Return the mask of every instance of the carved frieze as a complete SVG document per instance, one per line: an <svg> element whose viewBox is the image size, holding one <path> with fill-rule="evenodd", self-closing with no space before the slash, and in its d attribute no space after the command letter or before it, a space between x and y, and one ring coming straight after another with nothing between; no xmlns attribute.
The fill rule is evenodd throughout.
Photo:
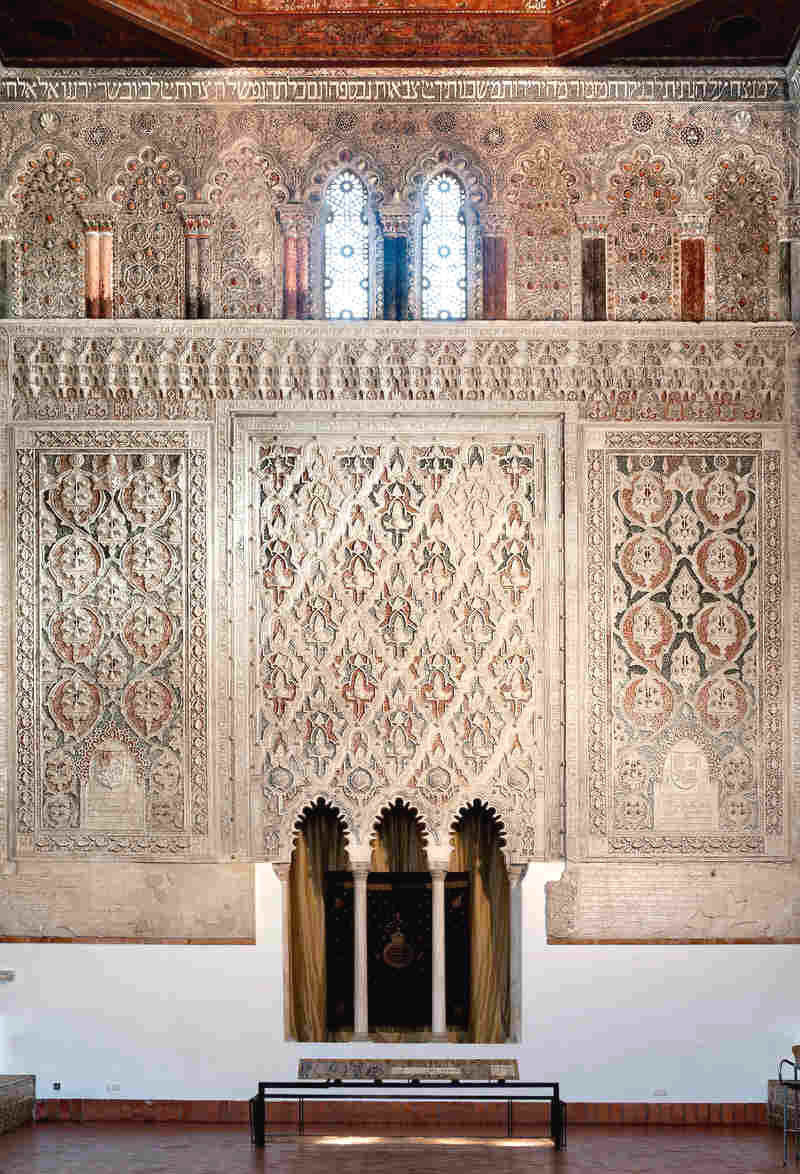
<svg viewBox="0 0 800 1174"><path fill-rule="evenodd" d="M19 323L7 325L12 348L10 373L16 418L121 419L210 415L212 400L279 400L287 403L328 400L396 401L449 400L574 403L585 418L681 422L776 421L784 418L786 349L791 327L725 324L640 323L634 335L623 323L476 324L380 323L361 325L316 323L195 325L186 322L144 326L100 323L77 330Z"/></svg>

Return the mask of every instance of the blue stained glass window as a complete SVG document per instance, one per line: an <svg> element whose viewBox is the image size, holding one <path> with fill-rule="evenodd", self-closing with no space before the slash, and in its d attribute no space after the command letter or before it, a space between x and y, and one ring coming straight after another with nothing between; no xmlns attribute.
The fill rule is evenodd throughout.
<svg viewBox="0 0 800 1174"><path fill-rule="evenodd" d="M325 199L328 211L324 231L323 253L324 275L324 314L327 319L369 319L369 230L367 189L359 177L351 171L345 170L334 176L326 188Z"/></svg>
<svg viewBox="0 0 800 1174"><path fill-rule="evenodd" d="M467 317L467 232L464 211L465 192L463 186L455 175L443 171L428 181L423 194L422 254L421 261L422 317L437 319L462 319Z"/></svg>

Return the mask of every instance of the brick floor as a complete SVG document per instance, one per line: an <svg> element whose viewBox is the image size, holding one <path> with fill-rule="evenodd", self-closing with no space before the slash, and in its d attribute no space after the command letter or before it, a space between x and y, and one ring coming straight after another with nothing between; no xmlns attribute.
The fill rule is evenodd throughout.
<svg viewBox="0 0 800 1174"><path fill-rule="evenodd" d="M519 1140L446 1138L439 1130L414 1138L395 1136L327 1135L275 1140L263 1152L252 1148L244 1126L143 1125L46 1123L28 1127L0 1138L0 1174L227 1174L327 1174L371 1174L525 1174L532 1170L546 1174L690 1174L755 1174L782 1169L782 1141L780 1131L750 1126L581 1126L570 1129L568 1149L559 1155L546 1145Z"/></svg>

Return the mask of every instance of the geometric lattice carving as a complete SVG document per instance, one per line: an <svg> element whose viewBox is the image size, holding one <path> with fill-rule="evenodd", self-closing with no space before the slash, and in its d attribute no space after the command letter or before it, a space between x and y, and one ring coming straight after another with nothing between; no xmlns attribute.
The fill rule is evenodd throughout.
<svg viewBox="0 0 800 1174"><path fill-rule="evenodd" d="M399 798L416 809L432 842L445 845L461 806L478 798L495 810L503 828L508 858L523 861L546 853L544 784L549 756L542 720L550 673L546 613L536 604L549 571L547 552L561 540L546 530L546 433L526 432L514 439L500 430L481 437L455 433L383 440L379 437L253 438L251 451L258 524L257 631L260 657L254 700L258 716L255 754L261 780L254 800L259 838L256 855L288 860L295 820L307 803L323 797L340 811L352 844L367 845L382 807Z"/></svg>
<svg viewBox="0 0 800 1174"><path fill-rule="evenodd" d="M610 433L605 448L587 451L587 598L593 600L587 630L587 661L591 691L587 730L589 835L600 854L757 856L785 852L784 673L782 626L782 478L780 453L764 449L760 432L710 434ZM606 624L611 634L610 660L606 649Z"/></svg>
<svg viewBox="0 0 800 1174"><path fill-rule="evenodd" d="M191 449L187 432L116 433L22 433L17 454L17 562L20 586L17 605L17 850L20 855L44 853L151 855L201 852L209 834L207 738L206 587L206 452Z"/></svg>
<svg viewBox="0 0 800 1174"><path fill-rule="evenodd" d="M775 211L780 201L779 177L760 159L753 157L751 152L741 150L718 160L712 182L706 196L712 207L709 230L714 243L717 320L761 321L770 318L770 299L771 273L777 274L776 259L777 240Z"/></svg>
<svg viewBox="0 0 800 1174"><path fill-rule="evenodd" d="M209 198L217 207L219 316L226 318L274 317L279 315L282 300L281 273L282 242L275 214L276 208L289 197L278 165L270 155L246 142L242 142L224 156L210 186Z"/></svg>
<svg viewBox="0 0 800 1174"><path fill-rule="evenodd" d="M609 317L620 320L663 320L675 317L675 290L679 289L676 205L681 197L676 188L678 177L665 159L653 156L648 147L640 147L628 158L621 159L610 181L607 198L614 210L608 228L609 254Z"/></svg>
<svg viewBox="0 0 800 1174"><path fill-rule="evenodd" d="M36 318L76 318L85 316L84 269L84 226L79 213L80 206L91 197L83 175L76 166L74 157L67 152L47 145L18 171L11 199L21 210L18 218L20 259L20 310L22 316Z"/></svg>
<svg viewBox="0 0 800 1174"><path fill-rule="evenodd" d="M568 171L563 161L543 145L534 152L516 160L508 181L507 200L515 208L516 268L516 316L522 319L545 320L567 320L570 316L570 235L573 224L572 205L580 198L576 188L577 177Z"/></svg>
<svg viewBox="0 0 800 1174"><path fill-rule="evenodd" d="M177 207L188 198L184 180L171 159L146 146L137 156L128 159L124 168L116 177L110 199L120 207L115 244L115 300L117 317L140 318L182 318L184 314L184 234Z"/></svg>

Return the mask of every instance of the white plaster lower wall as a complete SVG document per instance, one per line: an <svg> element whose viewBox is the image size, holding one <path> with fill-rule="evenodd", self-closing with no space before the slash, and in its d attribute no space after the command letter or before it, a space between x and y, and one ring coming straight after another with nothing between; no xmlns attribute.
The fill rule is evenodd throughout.
<svg viewBox="0 0 800 1174"><path fill-rule="evenodd" d="M294 1079L299 1055L343 1055L345 1046L285 1043L281 1027L280 886L269 865L256 868L258 946L0 945L0 969L15 969L16 982L0 987L0 1072L36 1073L39 1096L204 1099L242 1099L253 1095L258 1078ZM764 1101L767 1079L775 1075L776 1063L800 1037L800 946L546 946L544 928L544 882L559 877L560 865L532 866L523 890L523 1043L516 1045L457 1048L459 1055L506 1054L518 1057L522 1079L560 1079L565 1100L644 1101L660 1088L676 1101ZM454 1048L441 1045L402 1045L404 1055L451 1055ZM391 1055L388 1045L359 1044L357 1055Z"/></svg>

